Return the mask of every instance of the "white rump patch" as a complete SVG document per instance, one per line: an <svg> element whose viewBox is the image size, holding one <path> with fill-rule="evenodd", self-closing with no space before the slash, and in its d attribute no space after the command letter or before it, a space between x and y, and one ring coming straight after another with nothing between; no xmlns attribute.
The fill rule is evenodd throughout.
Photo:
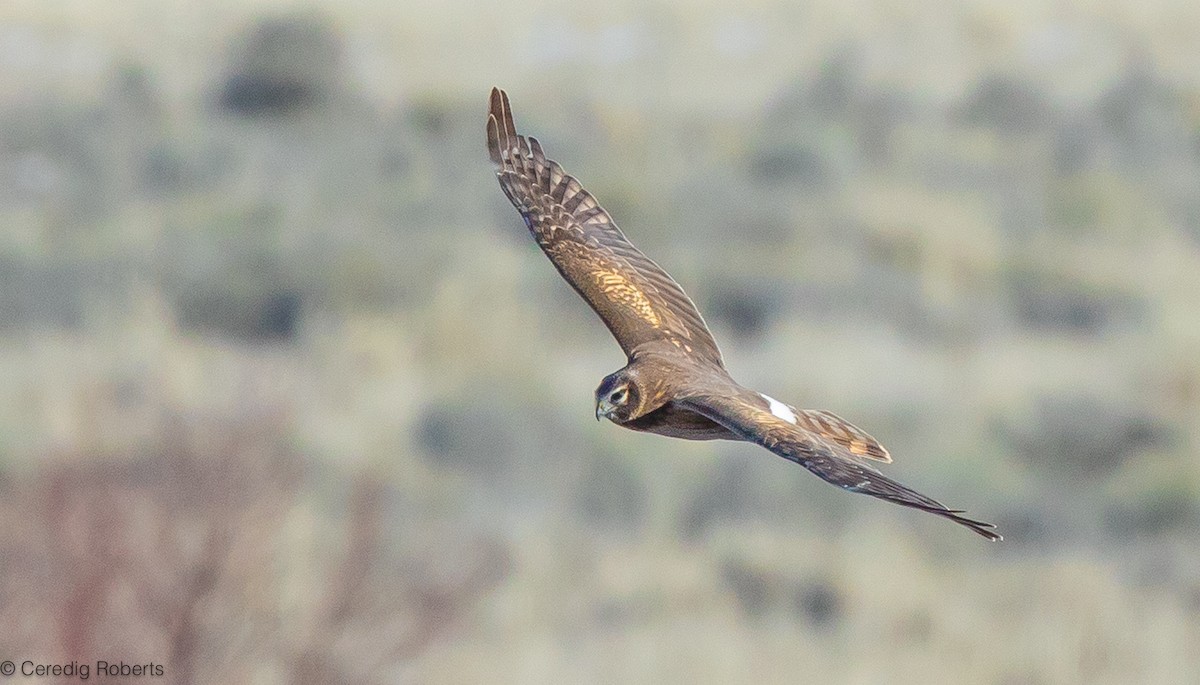
<svg viewBox="0 0 1200 685"><path fill-rule="evenodd" d="M795 413L786 405L764 394L758 393L768 402L770 410L773 415L790 423L795 424L797 420Z"/></svg>

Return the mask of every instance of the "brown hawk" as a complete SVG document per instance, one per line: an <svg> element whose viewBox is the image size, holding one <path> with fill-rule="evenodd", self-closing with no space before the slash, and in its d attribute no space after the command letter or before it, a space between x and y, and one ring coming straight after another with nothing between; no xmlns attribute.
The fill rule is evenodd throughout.
<svg viewBox="0 0 1200 685"><path fill-rule="evenodd" d="M826 481L844 489L936 514L960 524L993 541L1002 539L991 524L969 518L882 475L866 461L891 462L888 452L873 437L830 412L798 409L737 384L726 371L717 344L696 307L676 281L627 239L598 201L556 163L546 157L537 139L517 135L506 92L492 89L487 124L487 145L501 188L523 218L535 240L561 274L600 316L629 359L626 366L603 379L596 392L596 418L604 417L625 428L692 440L725 439L752 442L803 466Z"/></svg>

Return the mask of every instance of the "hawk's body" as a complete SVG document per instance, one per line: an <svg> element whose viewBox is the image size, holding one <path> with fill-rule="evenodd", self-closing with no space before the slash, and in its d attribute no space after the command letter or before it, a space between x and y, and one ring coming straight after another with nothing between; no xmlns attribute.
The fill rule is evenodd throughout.
<svg viewBox="0 0 1200 685"><path fill-rule="evenodd" d="M603 380L597 391L597 413L628 429L693 440L726 439L753 442L809 469L821 478L840 487L946 517L992 540L1001 539L990 524L973 520L882 475L864 460L892 461L886 450L871 436L829 412L798 409L738 385L726 371L719 349L700 314L679 285L661 268L632 245L591 194L555 162L546 158L537 140L517 135L507 95L493 88L487 125L489 153L504 193L521 214L532 235L560 273L600 316L629 358L628 365Z"/></svg>
<svg viewBox="0 0 1200 685"><path fill-rule="evenodd" d="M641 417L622 424L622 426L634 430L653 433L665 436L693 440L711 440L718 439L741 440L738 436L722 425L674 402L669 402L661 407L652 411Z"/></svg>

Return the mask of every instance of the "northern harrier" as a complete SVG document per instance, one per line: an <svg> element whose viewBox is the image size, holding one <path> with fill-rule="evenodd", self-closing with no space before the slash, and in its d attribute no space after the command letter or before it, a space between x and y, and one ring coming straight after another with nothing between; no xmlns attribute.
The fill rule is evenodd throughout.
<svg viewBox="0 0 1200 685"><path fill-rule="evenodd" d="M603 379L595 393L597 419L604 417L625 428L692 440L724 439L753 442L808 469L821 478L848 491L868 495L945 517L993 541L1002 539L991 524L969 518L882 475L866 461L891 462L888 452L871 436L828 411L798 409L737 384L726 371L717 345L693 302L664 270L633 246L594 197L556 163L546 157L537 139L517 135L507 95L502 90L492 89L487 124L487 147L502 189L523 218L532 235L562 276L598 313L629 359L626 366Z"/></svg>

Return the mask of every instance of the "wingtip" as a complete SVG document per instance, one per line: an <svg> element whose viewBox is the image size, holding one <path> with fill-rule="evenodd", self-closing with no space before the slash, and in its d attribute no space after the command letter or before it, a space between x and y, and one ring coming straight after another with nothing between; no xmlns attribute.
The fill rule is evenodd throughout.
<svg viewBox="0 0 1200 685"><path fill-rule="evenodd" d="M507 94L503 89L498 90L499 96L499 107L500 115L498 118L503 128L503 132L510 141L517 138L514 119L511 108L510 102Z"/></svg>
<svg viewBox="0 0 1200 685"><path fill-rule="evenodd" d="M516 135L515 127L507 94L503 89L493 86L490 92L487 128L489 155L496 166L503 166L506 155L514 146L519 139Z"/></svg>
<svg viewBox="0 0 1200 685"><path fill-rule="evenodd" d="M998 542L1003 540L1003 536L996 530L994 524L964 518L960 516L955 516L956 521L965 525L978 534L984 537L990 542Z"/></svg>
<svg viewBox="0 0 1200 685"><path fill-rule="evenodd" d="M494 114L489 113L486 125L487 145L490 159L498 168L503 166L503 162L500 145L499 132L499 125Z"/></svg>
<svg viewBox="0 0 1200 685"><path fill-rule="evenodd" d="M1003 540L1003 536L996 530L994 524L966 517L966 511L946 508L936 508L920 507L927 511L944 517L967 528L992 542L997 542Z"/></svg>

